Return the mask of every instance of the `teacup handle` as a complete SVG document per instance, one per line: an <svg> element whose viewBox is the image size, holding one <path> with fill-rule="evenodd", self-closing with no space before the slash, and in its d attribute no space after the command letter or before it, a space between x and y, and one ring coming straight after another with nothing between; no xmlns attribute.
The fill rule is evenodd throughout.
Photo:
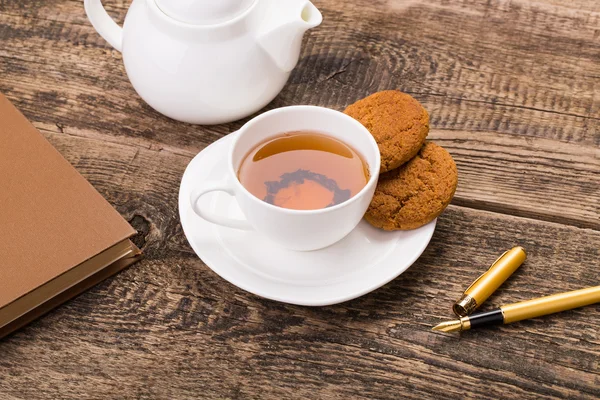
<svg viewBox="0 0 600 400"><path fill-rule="evenodd" d="M196 214L207 221L219 225L231 228L245 230L253 230L253 228L247 220L236 219L218 215L205 209L198 205L198 200L206 194L217 191L224 192L235 198L235 193L233 187L228 182L212 182L205 185L192 191L190 198L191 207Z"/></svg>

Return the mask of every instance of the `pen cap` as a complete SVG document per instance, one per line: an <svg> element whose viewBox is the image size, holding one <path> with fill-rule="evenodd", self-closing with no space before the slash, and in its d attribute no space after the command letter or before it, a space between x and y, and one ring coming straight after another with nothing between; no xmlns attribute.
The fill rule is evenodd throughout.
<svg viewBox="0 0 600 400"><path fill-rule="evenodd" d="M485 302L497 288L513 274L526 259L526 252L522 247L518 246L504 253L491 265L489 269L473 282L465 291L462 296L453 306L453 311L457 316L462 317L469 315Z"/></svg>

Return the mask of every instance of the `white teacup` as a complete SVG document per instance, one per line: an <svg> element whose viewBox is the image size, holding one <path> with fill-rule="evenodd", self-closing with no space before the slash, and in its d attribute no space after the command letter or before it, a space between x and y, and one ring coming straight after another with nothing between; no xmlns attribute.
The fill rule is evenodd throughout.
<svg viewBox="0 0 600 400"><path fill-rule="evenodd" d="M256 231L285 248L301 251L315 250L326 247L342 239L352 231L363 217L372 199L378 179L380 167L380 154L376 141L364 126L352 118L340 112L326 108L314 106L290 106L269 111L256 117L245 124L239 131L228 154L227 170L227 178L220 182L209 182L193 190L190 199L192 208L197 215L212 223L232 228ZM256 197L243 187L238 178L238 171L244 158L253 148L271 138L291 131L310 131L322 133L346 143L357 151L369 167L370 177L365 187L353 197L342 203L331 207L315 210L297 210L282 208L268 203ZM234 196L246 219L241 220L219 215L199 205L198 201L203 195L216 191L222 191Z"/></svg>

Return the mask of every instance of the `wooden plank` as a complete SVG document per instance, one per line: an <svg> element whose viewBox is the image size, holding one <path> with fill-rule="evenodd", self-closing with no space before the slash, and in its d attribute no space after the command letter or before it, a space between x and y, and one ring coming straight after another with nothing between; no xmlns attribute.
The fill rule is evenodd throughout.
<svg viewBox="0 0 600 400"><path fill-rule="evenodd" d="M459 172L459 186L452 204L556 222L600 230L600 147L581 145L538 138L519 137L489 132L433 130L428 137L448 149L456 161Z"/></svg>
<svg viewBox="0 0 600 400"><path fill-rule="evenodd" d="M432 2L377 2L357 1L349 6L346 2L317 2L325 14L325 23L307 35L301 61L284 90L269 108L292 104L315 104L340 109L364 95L381 89L398 88L414 94L432 114L432 126L439 129L492 131L594 145L599 145L600 110L598 84L600 73L598 30L600 15L597 11L578 10L576 2L570 7L541 2L463 1L448 3L440 0ZM8 2L0 6L0 36L11 45L0 47L1 89L21 104L31 119L54 124L59 117L64 126L100 130L109 128L123 137L141 137L170 146L197 150L205 137L212 140L239 127L242 122L203 128L176 123L157 114L136 96L125 75L118 52L112 50L85 21L81 1L69 1L52 4L34 0L20 3ZM128 2L109 2L117 20L124 17ZM46 112L38 106L43 101L47 106Z"/></svg>
<svg viewBox="0 0 600 400"><path fill-rule="evenodd" d="M459 186L452 204L572 225L591 229L600 230L600 183L598 179L600 172L600 148L536 138L525 138L490 132L474 132L439 130L430 132L429 138L448 149L457 163L459 172ZM65 133L79 137L102 141L120 141L111 135L48 125L35 122L36 126L48 134ZM130 146L166 151L184 156L186 160L194 157L194 153L176 148L157 147L146 141L130 140ZM118 176L123 173L116 164L114 172ZM178 181L180 176L170 177ZM123 156L115 155L115 160Z"/></svg>
<svg viewBox="0 0 600 400"><path fill-rule="evenodd" d="M0 343L0 369L12 371L0 380L0 392L27 398L86 397L151 398L251 398L255 397L300 398L426 398L444 393L448 398L594 398L600 395L600 308L595 306L511 325L457 335L430 332L431 325L451 316L449 306L467 285L503 250L519 243L529 251L529 261L488 301L487 307L596 284L600 232L453 206L441 217L431 244L419 261L402 276L374 293L344 304L320 308L291 306L260 299L227 283L206 268L187 245L177 219L177 182L190 156L45 132L50 140L142 233L137 240L144 248L147 259Z"/></svg>
<svg viewBox="0 0 600 400"><path fill-rule="evenodd" d="M597 13L578 10L579 6L589 10L590 3L571 3L561 6L543 2L492 3L394 2L374 6L369 2L359 2L345 8L334 2L320 4L329 20L308 36L301 61L284 92L269 107L303 103L321 104L340 109L370 91L396 86L418 97L431 112L434 139L443 139L459 163L461 182L455 204L599 229L600 185L594 185L594 176L599 174L600 128L596 85L600 76L595 25ZM157 114L136 96L125 75L119 53L111 49L87 23L80 1L50 3L35 1L25 3L11 2L0 5L0 38L10 46L0 46L0 88L39 126L78 135L190 155L242 125L243 121L212 127L201 127L178 123ZM109 10L119 19L124 17L128 1L108 1ZM548 38L550 48L532 45L542 35L562 36L558 44ZM449 36L441 33L468 15L468 25ZM530 169L522 163L529 157L546 161ZM501 57L480 58L498 46ZM540 62L529 62L527 72L521 66L527 57L538 57ZM526 33L519 22L527 18L534 20ZM337 27L352 20L359 22L342 31ZM574 42L564 47L566 39Z"/></svg>

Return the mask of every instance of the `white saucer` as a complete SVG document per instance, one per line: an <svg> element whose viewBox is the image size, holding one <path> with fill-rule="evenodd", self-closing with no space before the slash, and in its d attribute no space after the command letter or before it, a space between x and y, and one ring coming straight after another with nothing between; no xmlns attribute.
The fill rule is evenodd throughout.
<svg viewBox="0 0 600 400"><path fill-rule="evenodd" d="M179 209L182 228L191 246L199 257L216 273L233 284L247 291L272 300L301 305L318 306L334 304L353 299L377 289L401 274L417 260L428 244L434 232L436 221L413 231L386 232L372 227L363 220L354 231L341 241L325 249L309 252L296 252L279 247L256 233L217 226L202 219L192 211L189 201L189 195L193 187L207 180L222 180L226 172L227 151L236 133L232 133L204 149L189 164L183 176L179 196ZM244 218L234 199L225 193L212 193L200 198L216 212L239 218Z"/></svg>

